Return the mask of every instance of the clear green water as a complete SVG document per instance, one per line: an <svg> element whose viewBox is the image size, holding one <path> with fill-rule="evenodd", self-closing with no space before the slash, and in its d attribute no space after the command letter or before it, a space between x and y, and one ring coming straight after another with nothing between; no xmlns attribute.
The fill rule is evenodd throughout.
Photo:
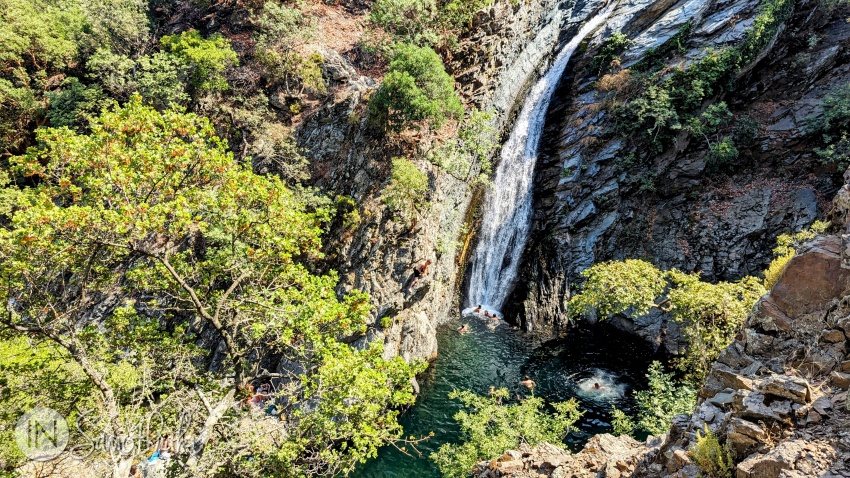
<svg viewBox="0 0 850 478"><path fill-rule="evenodd" d="M407 435L426 436L433 431L433 437L417 446L422 455L407 456L392 447L383 448L378 457L362 466L354 476L361 478L438 478L440 474L427 456L444 443L457 441L459 431L452 417L459 409L458 403L447 398L452 389L467 389L485 395L491 386L506 387L513 391L512 396L529 394L518 382L527 374L539 384L535 393L549 401L558 401L573 397L578 398L585 413L577 428L565 441L572 448L579 448L593 435L610 431L610 411L612 406L629 411L633 407L632 389L645 387L644 373L654 356L646 345L625 334L604 327L572 331L567 338L534 348L510 327L502 325L492 331L479 319L466 319L472 330L463 336L455 331L462 321L455 321L438 330L439 356L420 380L421 393L416 405L400 418ZM599 383L605 388L594 390L593 383Z"/></svg>

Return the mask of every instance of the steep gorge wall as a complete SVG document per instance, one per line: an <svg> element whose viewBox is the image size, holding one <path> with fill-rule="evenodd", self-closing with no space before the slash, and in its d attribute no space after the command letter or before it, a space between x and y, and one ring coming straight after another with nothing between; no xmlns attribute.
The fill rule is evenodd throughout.
<svg viewBox="0 0 850 478"><path fill-rule="evenodd" d="M597 78L588 66L602 40L620 30L635 42L621 57L621 67L627 67L678 33L686 22L692 21L692 32L667 67L685 64L706 54L704 50L738 44L760 9L756 0L716 1L707 0L673 2L623 1L605 29L596 33L584 57L578 59L558 91L559 101L551 110L536 178L534 232L524 255L526 273L520 278L513 302L525 330L557 331L563 325L570 284L580 282L580 271L601 260L643 257L663 268L676 267L686 271L700 271L707 280L732 280L760 273L769 262L776 235L803 228L824 214L824 207L839 185L836 170L821 166L812 151L817 139L804 133L805 118L819 114L818 104L832 87L850 81L850 50L842 47L850 38L850 26L845 22L846 12L824 10L817 1L796 2L794 13L758 61L744 69L732 91L714 100L725 100L737 118L749 116L760 124L755 138L729 170L718 174L707 168L707 148L702 139L680 133L675 145L656 155L651 164L638 169L625 165L633 147L618 134L611 133L616 121L604 94L595 88ZM623 324L627 328L649 326L655 338L668 332L663 318L645 318L648 324Z"/></svg>
<svg viewBox="0 0 850 478"><path fill-rule="evenodd" d="M367 98L378 88L378 82L363 75L340 54L325 52L325 75L338 83L334 99L304 121L297 131L298 145L305 148L311 158L315 186L334 195L345 195L355 199L361 219L356 229L347 231L337 228L328 239L327 249L331 266L341 274L341 292L356 288L370 293L375 308L373 325L359 343L380 340L384 341L386 355L401 355L406 358L434 356L437 352L435 327L456 315L457 279L459 246L458 241L475 188L445 173L423 158L432 145L420 135L409 139L415 146L411 155L410 144L389 144L369 131L364 118ZM564 31L576 26L597 7L596 1L575 3L556 0L533 0L516 4L500 0L490 8L477 14L471 31L447 64L448 69L458 80L459 89L466 101L484 111L494 111L498 131L509 129L513 112L530 84L541 75ZM407 154L429 178L429 191L421 200L428 205L411 226L395 218L381 201L380 196L390 177L390 158ZM409 296L402 290L410 279L413 266L428 259L434 263L423 282Z"/></svg>

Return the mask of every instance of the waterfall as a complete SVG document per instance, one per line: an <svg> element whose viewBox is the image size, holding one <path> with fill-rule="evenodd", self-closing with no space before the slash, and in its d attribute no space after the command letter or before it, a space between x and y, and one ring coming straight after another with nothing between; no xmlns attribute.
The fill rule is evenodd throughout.
<svg viewBox="0 0 850 478"><path fill-rule="evenodd" d="M493 185L486 195L484 202L484 212L471 272L468 299L470 305L484 304L486 308L500 310L515 281L520 260L528 238L531 220L533 174L539 149L540 138L551 98L571 56L585 37L603 23L613 9L615 2L610 4L583 26L577 34L562 49L546 74L533 87L526 99L509 138L503 146Z"/></svg>

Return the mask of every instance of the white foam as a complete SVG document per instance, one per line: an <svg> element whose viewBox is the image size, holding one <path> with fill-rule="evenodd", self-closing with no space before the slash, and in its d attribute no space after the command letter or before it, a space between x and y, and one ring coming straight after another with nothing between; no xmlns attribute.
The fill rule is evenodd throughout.
<svg viewBox="0 0 850 478"><path fill-rule="evenodd" d="M600 401L612 401L617 400L623 397L627 389L626 385L618 381L618 376L606 370L596 369L590 377L581 379L576 382L576 388L577 394L583 398ZM599 388L594 387L598 384Z"/></svg>

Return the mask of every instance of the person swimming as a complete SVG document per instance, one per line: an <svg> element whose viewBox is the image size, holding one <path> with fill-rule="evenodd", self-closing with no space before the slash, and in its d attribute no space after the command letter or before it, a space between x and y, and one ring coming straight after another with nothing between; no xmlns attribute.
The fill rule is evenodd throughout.
<svg viewBox="0 0 850 478"><path fill-rule="evenodd" d="M533 380L527 375L525 375L523 380L519 382L519 384L524 386L533 391L533 390L536 386L536 382Z"/></svg>
<svg viewBox="0 0 850 478"><path fill-rule="evenodd" d="M473 311L475 313L480 313L482 308L482 305L479 304Z"/></svg>
<svg viewBox="0 0 850 478"><path fill-rule="evenodd" d="M469 328L468 324L464 324L458 328L457 331L461 334L465 334L469 332Z"/></svg>
<svg viewBox="0 0 850 478"><path fill-rule="evenodd" d="M599 390L606 388L598 383L595 383L594 382L593 389L598 390Z"/></svg>
<svg viewBox="0 0 850 478"><path fill-rule="evenodd" d="M488 312L490 311L485 310L484 312L484 316L488 318L494 317Z"/></svg>

